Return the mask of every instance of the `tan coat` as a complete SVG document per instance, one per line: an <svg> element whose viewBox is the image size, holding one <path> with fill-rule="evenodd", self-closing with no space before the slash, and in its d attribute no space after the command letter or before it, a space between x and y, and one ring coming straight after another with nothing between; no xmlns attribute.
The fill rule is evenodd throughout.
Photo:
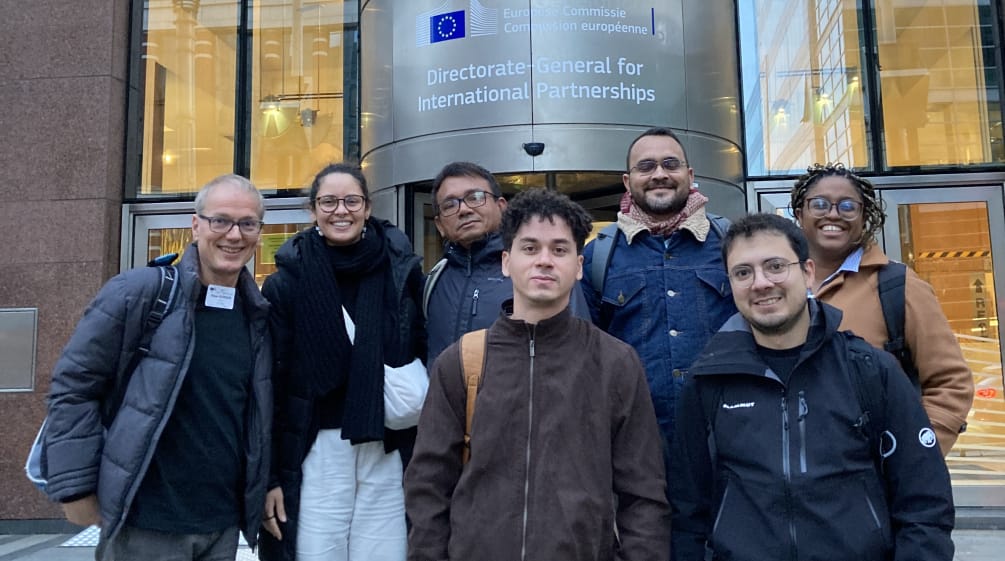
<svg viewBox="0 0 1005 561"><path fill-rule="evenodd" d="M917 367L922 388L922 402L936 433L943 455L947 454L956 441L961 427L965 422L973 401L974 387L972 374L962 355L959 345L937 300L933 288L908 267L905 289L905 339ZM878 294L878 270L890 260L877 245L865 250L858 273L841 272L816 294L817 298L843 310L844 316L840 326L840 330L850 330L881 349L888 338Z"/></svg>

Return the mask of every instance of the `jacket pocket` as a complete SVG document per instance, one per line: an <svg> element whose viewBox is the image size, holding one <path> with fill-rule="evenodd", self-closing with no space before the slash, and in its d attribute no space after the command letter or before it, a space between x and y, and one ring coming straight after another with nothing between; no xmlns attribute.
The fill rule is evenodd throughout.
<svg viewBox="0 0 1005 561"><path fill-rule="evenodd" d="M834 478L826 482L808 482L796 492L805 496L795 517L801 550L827 552L830 559L884 559L893 546L889 512L882 487L876 476L870 473L860 473L849 477Z"/></svg>
<svg viewBox="0 0 1005 561"><path fill-rule="evenodd" d="M718 331L721 326L735 311L728 276L723 268L701 268L694 271L704 290L702 290L700 304L702 308L697 315L703 321L706 332L711 333Z"/></svg>
<svg viewBox="0 0 1005 561"><path fill-rule="evenodd" d="M601 314L602 323L606 323L610 333L624 334L624 339L629 342L642 341L647 335L649 321L645 299L646 279L644 274L640 272L633 272L628 274L608 277L602 300Z"/></svg>
<svg viewBox="0 0 1005 561"><path fill-rule="evenodd" d="M719 480L723 488L721 498L713 507L716 513L707 547L706 558L717 559L750 559L753 552L761 559L781 559L787 556L789 542L787 529L781 516L774 514L767 516L763 513L785 513L784 496L778 486L761 486L734 476L727 476Z"/></svg>

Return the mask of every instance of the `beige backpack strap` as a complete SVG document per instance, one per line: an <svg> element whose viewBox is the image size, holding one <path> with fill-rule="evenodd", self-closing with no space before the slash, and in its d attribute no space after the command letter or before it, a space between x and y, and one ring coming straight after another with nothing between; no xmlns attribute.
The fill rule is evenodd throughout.
<svg viewBox="0 0 1005 561"><path fill-rule="evenodd" d="M466 389L466 420L464 437L463 460L464 465L468 462L470 455L471 430L479 383L481 379L485 353L487 329L481 329L463 334L460 343L462 366Z"/></svg>

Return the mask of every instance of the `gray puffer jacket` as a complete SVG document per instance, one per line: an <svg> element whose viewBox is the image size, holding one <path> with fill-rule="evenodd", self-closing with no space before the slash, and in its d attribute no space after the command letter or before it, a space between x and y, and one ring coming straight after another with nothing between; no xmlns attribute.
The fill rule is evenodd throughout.
<svg viewBox="0 0 1005 561"><path fill-rule="evenodd" d="M194 314L200 289L198 251L194 244L188 248L178 267L175 301L151 340L149 355L140 362L130 378L123 401L109 427L102 426L102 402L110 396L120 371L125 368L138 344L148 314L160 288L160 274L155 268L143 267L127 271L112 278L89 305L55 367L50 391L48 420L42 464L48 479L47 493L55 502L97 493L102 521L102 538L111 539L122 526L150 462L184 380L195 345ZM246 475L242 529L250 546L256 545L268 479L272 417L271 364L271 344L267 332L268 303L261 295L250 273L243 269L237 287L247 307L254 360L253 383L245 430Z"/></svg>

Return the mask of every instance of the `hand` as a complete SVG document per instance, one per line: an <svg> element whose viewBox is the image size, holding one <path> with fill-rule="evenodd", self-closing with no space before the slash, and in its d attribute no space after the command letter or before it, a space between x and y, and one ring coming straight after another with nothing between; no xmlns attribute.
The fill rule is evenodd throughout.
<svg viewBox="0 0 1005 561"><path fill-rule="evenodd" d="M101 520L98 502L96 494L92 494L83 498L71 502L63 503L64 512L68 521L74 524L81 526L101 525Z"/></svg>
<svg viewBox="0 0 1005 561"><path fill-rule="evenodd" d="M286 523L287 519L285 511L283 493L281 487L275 487L267 493L263 521L263 527L278 540L282 541L282 534L280 530L278 522Z"/></svg>

